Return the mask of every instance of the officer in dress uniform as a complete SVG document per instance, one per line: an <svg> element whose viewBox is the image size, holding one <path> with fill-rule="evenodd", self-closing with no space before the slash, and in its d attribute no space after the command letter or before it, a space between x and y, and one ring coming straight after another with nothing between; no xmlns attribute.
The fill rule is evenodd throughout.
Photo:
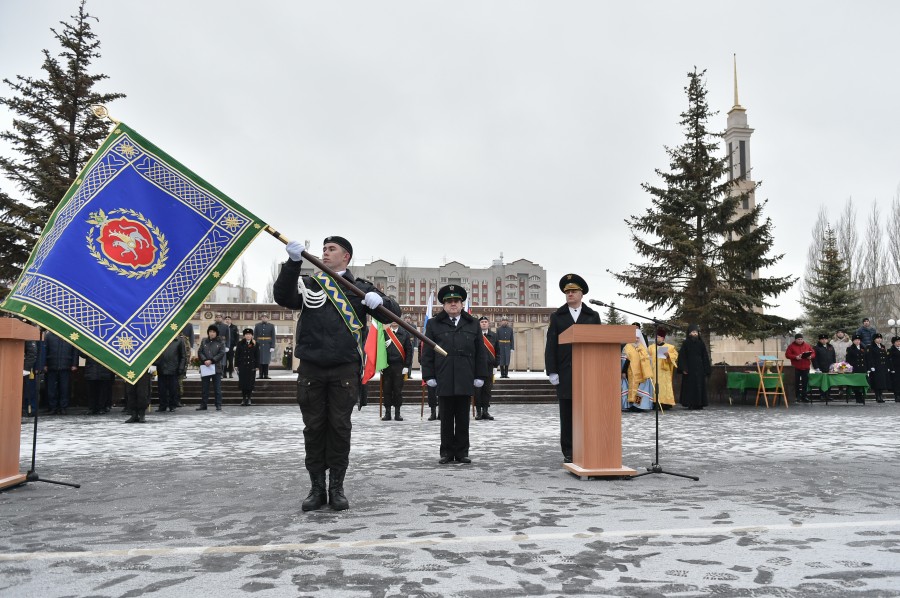
<svg viewBox="0 0 900 598"><path fill-rule="evenodd" d="M387 349L388 367L381 372L382 389L385 412L382 421L391 421L391 406L395 407L395 421L404 421L399 411L403 400L402 395L405 379L409 373L412 362L413 352L412 335L395 322L384 328L384 339Z"/></svg>
<svg viewBox="0 0 900 598"><path fill-rule="evenodd" d="M444 306L443 311L429 320L424 334L446 351L447 356L440 355L430 346L425 346L422 358L422 375L428 386L436 387L439 404L441 427L440 464L446 464L454 460L463 463L471 463L469 456L469 403L475 389L483 386L489 374L488 360L479 325L472 316L461 309L468 292L460 285L446 285L439 290L438 299Z"/></svg>
<svg viewBox="0 0 900 598"><path fill-rule="evenodd" d="M497 368L498 344L497 334L492 333L489 329L489 319L485 316L480 316L479 321L483 343L488 354L489 368L489 375L485 380L484 385L480 388L475 389L476 414L475 420L495 420L489 411L493 381L494 368Z"/></svg>
<svg viewBox="0 0 900 598"><path fill-rule="evenodd" d="M560 443L565 463L571 463L573 454L572 437L572 344L559 344L559 335L574 324L601 324L600 315L582 302L583 296L587 294L589 288L585 280L577 274L566 274L560 279L559 288L566 296L566 303L551 315L547 335L545 350L545 365L550 383L555 386L559 403L560 419Z"/></svg>
<svg viewBox="0 0 900 598"><path fill-rule="evenodd" d="M347 509L350 504L344 493L343 482L349 463L352 410L359 400L362 369L362 348L358 331L363 328L368 314L380 321L389 320L375 311L380 305L399 316L401 307L392 299L384 295L369 281L355 278L348 268L353 250L349 240L338 236L324 238L322 262L339 275L365 292L364 299L346 291L326 273L301 277L303 243L294 241L287 244L286 249L290 259L283 264L273 287L275 301L280 305L300 312L297 325L295 355L299 358L297 399L304 420L305 464L311 478L311 490L301 506L304 511L319 509L327 501L335 511ZM329 486L326 498L325 471L329 473Z"/></svg>
<svg viewBox="0 0 900 598"><path fill-rule="evenodd" d="M512 353L515 349L514 344L514 333L513 329L509 324L509 320L507 316L503 316L499 327L497 331L498 347L497 359L501 374L501 378L509 378L508 372Z"/></svg>
<svg viewBox="0 0 900 598"><path fill-rule="evenodd" d="M264 313L261 316L261 321L254 326L254 337L259 349L259 379L269 379L269 366L275 351L276 334L274 325L268 322L268 315ZM288 367L291 367L289 362Z"/></svg>

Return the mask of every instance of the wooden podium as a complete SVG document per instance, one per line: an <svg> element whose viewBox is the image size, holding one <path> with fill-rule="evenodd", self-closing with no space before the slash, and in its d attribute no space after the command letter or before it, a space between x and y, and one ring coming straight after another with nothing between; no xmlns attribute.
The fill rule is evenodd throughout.
<svg viewBox="0 0 900 598"><path fill-rule="evenodd" d="M13 318L0 318L0 489L24 483L27 477L19 470L22 408L24 340L40 340L40 329Z"/></svg>
<svg viewBox="0 0 900 598"><path fill-rule="evenodd" d="M635 341L635 327L628 325L579 325L575 324L559 335L559 344L573 344L572 370L573 374L573 463L565 463L564 468L581 477L619 477L635 475L636 470L622 466L621 417L621 345Z"/></svg>

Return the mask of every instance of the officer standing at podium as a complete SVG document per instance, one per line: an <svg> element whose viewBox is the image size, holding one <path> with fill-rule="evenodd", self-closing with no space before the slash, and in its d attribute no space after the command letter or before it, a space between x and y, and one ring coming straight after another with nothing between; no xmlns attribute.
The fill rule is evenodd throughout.
<svg viewBox="0 0 900 598"><path fill-rule="evenodd" d="M580 275L569 273L560 278L559 289L566 294L566 303L551 315L545 350L545 365L550 383L555 386L559 403L560 419L560 443L565 463L571 463L573 454L572 435L572 344L559 344L559 336L574 324L602 324L598 313L583 303L583 296L587 294L589 288L585 280Z"/></svg>

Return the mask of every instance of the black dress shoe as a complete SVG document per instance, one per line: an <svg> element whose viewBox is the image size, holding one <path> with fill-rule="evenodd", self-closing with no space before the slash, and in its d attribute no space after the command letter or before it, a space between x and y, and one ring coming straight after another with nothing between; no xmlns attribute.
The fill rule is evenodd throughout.
<svg viewBox="0 0 900 598"><path fill-rule="evenodd" d="M396 420L394 421L404 421L404 419L400 414L396 414L394 419Z"/></svg>
<svg viewBox="0 0 900 598"><path fill-rule="evenodd" d="M447 464L451 462L452 458L449 456L442 456L439 460L439 464Z"/></svg>
<svg viewBox="0 0 900 598"><path fill-rule="evenodd" d="M455 459L459 462L464 464L468 464L472 463L471 459L469 457L465 456L459 456Z"/></svg>
<svg viewBox="0 0 900 598"><path fill-rule="evenodd" d="M484 420L493 421L494 419L495 418L486 411L484 411L482 415L482 419Z"/></svg>
<svg viewBox="0 0 900 598"><path fill-rule="evenodd" d="M200 406L195 409L199 411L202 410L206 410L208 409L207 406Z"/></svg>
<svg viewBox="0 0 900 598"><path fill-rule="evenodd" d="M392 418L390 414L387 414L382 417L382 421L392 421Z"/></svg>

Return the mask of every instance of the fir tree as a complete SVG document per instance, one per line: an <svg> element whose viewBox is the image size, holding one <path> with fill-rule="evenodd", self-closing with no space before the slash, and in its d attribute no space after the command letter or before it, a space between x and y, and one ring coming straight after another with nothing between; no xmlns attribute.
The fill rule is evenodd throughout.
<svg viewBox="0 0 900 598"><path fill-rule="evenodd" d="M862 317L862 307L859 295L852 288L852 280L849 264L842 260L838 249L837 236L829 225L825 230L817 263L813 265L811 274L804 282L805 289L800 302L806 312L806 328L813 333L825 333L830 335L838 329L855 330Z"/></svg>
<svg viewBox="0 0 900 598"><path fill-rule="evenodd" d="M14 80L3 79L14 94L10 97L0 97L0 102L14 114L12 129L0 133L0 137L12 147L14 157L0 156L0 170L18 191L18 198L0 190L0 284L7 286L17 278L37 237L51 214L92 154L108 134L108 124L90 113L89 107L94 104L107 104L125 96L119 93L101 93L95 87L108 76L91 72L92 62L99 58L100 43L91 27L92 16L88 13L82 0L75 15L59 29L50 29L60 48L55 55L45 48L42 78L18 76Z"/></svg>
<svg viewBox="0 0 900 598"><path fill-rule="evenodd" d="M631 265L628 271L612 274L632 290L624 296L646 302L653 309L662 308L672 311L675 320L683 324L698 323L707 342L711 333L754 339L789 330L793 323L777 316L763 314L762 309L772 307L767 298L776 297L790 288L797 278L758 277L759 271L778 262L783 255L769 256L772 239L771 219L760 220L765 201L740 216L737 210L746 194L736 193L734 183L728 180L728 156L717 157L719 147L715 139L722 136L708 131L707 122L710 116L702 73L695 69L687 75L688 110L680 115L685 137L684 143L676 148L665 148L670 160L670 172L655 170L664 183L661 187L644 183L641 187L652 196L651 205L644 214L627 218L635 250L646 262Z"/></svg>
<svg viewBox="0 0 900 598"><path fill-rule="evenodd" d="M613 325L621 325L626 324L625 318L614 308L615 303L610 303L605 313L604 318L606 324Z"/></svg>

